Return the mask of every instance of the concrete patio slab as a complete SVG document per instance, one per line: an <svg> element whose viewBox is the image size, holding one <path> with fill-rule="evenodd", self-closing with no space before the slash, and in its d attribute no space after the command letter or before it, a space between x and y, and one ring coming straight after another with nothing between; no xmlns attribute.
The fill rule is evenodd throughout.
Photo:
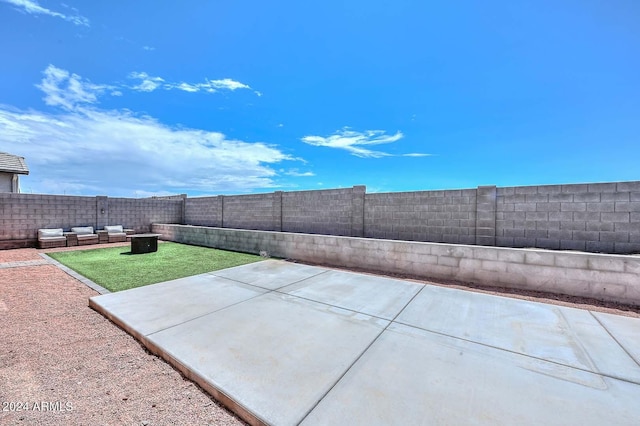
<svg viewBox="0 0 640 426"><path fill-rule="evenodd" d="M356 311L390 320L396 316L424 286L420 284L363 274L332 270L292 285L279 289L279 291L289 294L343 308Z"/></svg>
<svg viewBox="0 0 640 426"><path fill-rule="evenodd" d="M90 306L101 312L107 312L110 319L122 326L130 333L142 336L170 327L265 293L267 290L206 274L202 274L120 292L107 294L90 299Z"/></svg>
<svg viewBox="0 0 640 426"><path fill-rule="evenodd" d="M392 324L309 415L302 425L329 425L346 423L353 425L427 424L442 425L474 424L502 425L600 425L605 424L632 425L640 418L639 389L637 385L545 361L453 338L398 324Z"/></svg>
<svg viewBox="0 0 640 426"><path fill-rule="evenodd" d="M251 424L293 425L298 424L471 424L636 424L640 414L640 367L637 363L640 320L427 285L423 286L398 280L289 263L284 261L268 260L230 269L91 298L90 305L123 327Z"/></svg>
<svg viewBox="0 0 640 426"><path fill-rule="evenodd" d="M264 288L270 290L274 290L300 281L328 271L326 269L307 265L291 263L271 259L263 261L231 268L219 271L211 272L211 274L217 276Z"/></svg>
<svg viewBox="0 0 640 426"><path fill-rule="evenodd" d="M627 352L640 366L640 319L620 316L604 313L600 313L594 312L593 314L601 323L611 335Z"/></svg>
<svg viewBox="0 0 640 426"><path fill-rule="evenodd" d="M597 321L589 311L471 292L426 285L421 292L397 318L396 322L514 352L584 370L630 381L640 384L640 367ZM636 322L636 333L640 333L640 320L628 318Z"/></svg>
<svg viewBox="0 0 640 426"><path fill-rule="evenodd" d="M270 293L217 312L148 336L149 341L190 370L267 424L296 425L305 416L375 339L389 322L383 320L282 294Z"/></svg>

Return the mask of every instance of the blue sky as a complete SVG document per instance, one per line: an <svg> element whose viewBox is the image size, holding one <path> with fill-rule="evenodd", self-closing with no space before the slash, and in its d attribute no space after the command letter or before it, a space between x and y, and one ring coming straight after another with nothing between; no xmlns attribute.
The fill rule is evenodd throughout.
<svg viewBox="0 0 640 426"><path fill-rule="evenodd" d="M217 1L163 2L154 1L0 0L0 150L24 156L32 174L21 179L22 192L122 196L131 197L183 193L197 195L317 189L366 185L369 192L565 183L640 180L640 2L635 0L497 1L448 1L366 0L308 2Z"/></svg>

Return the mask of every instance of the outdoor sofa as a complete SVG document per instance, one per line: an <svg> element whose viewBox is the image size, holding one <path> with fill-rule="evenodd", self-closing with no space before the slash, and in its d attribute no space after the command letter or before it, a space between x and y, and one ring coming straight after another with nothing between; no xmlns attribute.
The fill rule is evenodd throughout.
<svg viewBox="0 0 640 426"><path fill-rule="evenodd" d="M56 228L54 229L38 229L38 244L39 248L43 249L47 248L66 247L67 243L67 239L64 233L62 228Z"/></svg>
<svg viewBox="0 0 640 426"><path fill-rule="evenodd" d="M78 245L83 245L98 244L99 240L98 235L94 231L93 227L89 226L84 227L71 227L71 233L76 234L77 242Z"/></svg>
<svg viewBox="0 0 640 426"><path fill-rule="evenodd" d="M102 235L101 242L106 242L110 243L117 242L127 242L127 230L123 229L123 225L113 225L111 226L104 226L103 231L97 231Z"/></svg>

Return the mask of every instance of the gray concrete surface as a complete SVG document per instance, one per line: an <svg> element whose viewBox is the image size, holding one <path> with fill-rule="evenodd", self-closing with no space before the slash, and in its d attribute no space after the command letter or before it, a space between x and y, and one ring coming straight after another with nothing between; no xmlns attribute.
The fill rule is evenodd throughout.
<svg viewBox="0 0 640 426"><path fill-rule="evenodd" d="M265 293L264 289L240 283L208 274L203 274L136 288L123 292L111 293L100 297L99 302L102 308L117 322L122 322L127 329L132 328L142 335L148 335L188 321ZM126 297L120 296L126 293ZM92 297L91 301L97 300Z"/></svg>
<svg viewBox="0 0 640 426"><path fill-rule="evenodd" d="M411 424L444 425L481 424L490 425L576 425L637 424L639 410L638 405L639 385L486 346L393 323L311 413L304 421L303 425L407 425Z"/></svg>
<svg viewBox="0 0 640 426"><path fill-rule="evenodd" d="M231 269L91 298L91 306L108 316L252 424L294 425L355 424L369 425L408 424L637 424L640 413L639 319L622 317L406 282L397 280L269 260Z"/></svg>
<svg viewBox="0 0 640 426"><path fill-rule="evenodd" d="M273 290L299 282L319 274L325 273L326 269L300 264L287 263L271 260L260 262L259 263L249 264L211 273L217 276L260 287L269 290Z"/></svg>
<svg viewBox="0 0 640 426"><path fill-rule="evenodd" d="M375 276L341 271L328 271L292 285L281 288L280 291L296 296L390 320L394 319L414 296L422 289L424 285Z"/></svg>
<svg viewBox="0 0 640 426"><path fill-rule="evenodd" d="M401 314L395 322L450 336L580 369L640 383L640 367L625 351L589 311L496 296L440 287L431 286L425 288ZM631 320L628 324L622 323L612 329L633 330L632 324L636 324L636 341L640 334L639 320L609 315L616 319L620 318Z"/></svg>
<svg viewBox="0 0 640 426"><path fill-rule="evenodd" d="M633 318L630 318L603 313L594 313L594 315L598 320L607 330L611 335L627 352L639 365L640 363L640 331L638 321Z"/></svg>
<svg viewBox="0 0 640 426"><path fill-rule="evenodd" d="M383 330L388 321L283 294L271 293L148 336L149 340L158 347L164 348L169 354L269 424L291 425L299 423L314 404L321 399Z"/></svg>

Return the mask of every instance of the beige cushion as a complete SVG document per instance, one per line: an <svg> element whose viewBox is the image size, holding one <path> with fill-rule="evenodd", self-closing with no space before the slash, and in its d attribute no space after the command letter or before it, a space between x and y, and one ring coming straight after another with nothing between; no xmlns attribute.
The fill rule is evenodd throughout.
<svg viewBox="0 0 640 426"><path fill-rule="evenodd" d="M40 239L50 237L64 237L62 228L58 228L54 229L39 229L38 232L38 239Z"/></svg>
<svg viewBox="0 0 640 426"><path fill-rule="evenodd" d="M66 237L62 236L63 237L39 237L38 240L41 241L66 241Z"/></svg>
<svg viewBox="0 0 640 426"><path fill-rule="evenodd" d="M104 226L104 230L108 232L109 233L122 233L123 231L123 226L119 225L115 226Z"/></svg>
<svg viewBox="0 0 640 426"><path fill-rule="evenodd" d="M78 240L85 240L96 239L99 237L95 234L78 234L77 237Z"/></svg>
<svg viewBox="0 0 640 426"><path fill-rule="evenodd" d="M94 234L93 227L88 226L90 227L73 227L71 228L71 232L73 232L79 235L86 234Z"/></svg>
<svg viewBox="0 0 640 426"><path fill-rule="evenodd" d="M125 236L126 238L127 234L123 232L109 232L109 237L113 237L118 236L120 237Z"/></svg>

